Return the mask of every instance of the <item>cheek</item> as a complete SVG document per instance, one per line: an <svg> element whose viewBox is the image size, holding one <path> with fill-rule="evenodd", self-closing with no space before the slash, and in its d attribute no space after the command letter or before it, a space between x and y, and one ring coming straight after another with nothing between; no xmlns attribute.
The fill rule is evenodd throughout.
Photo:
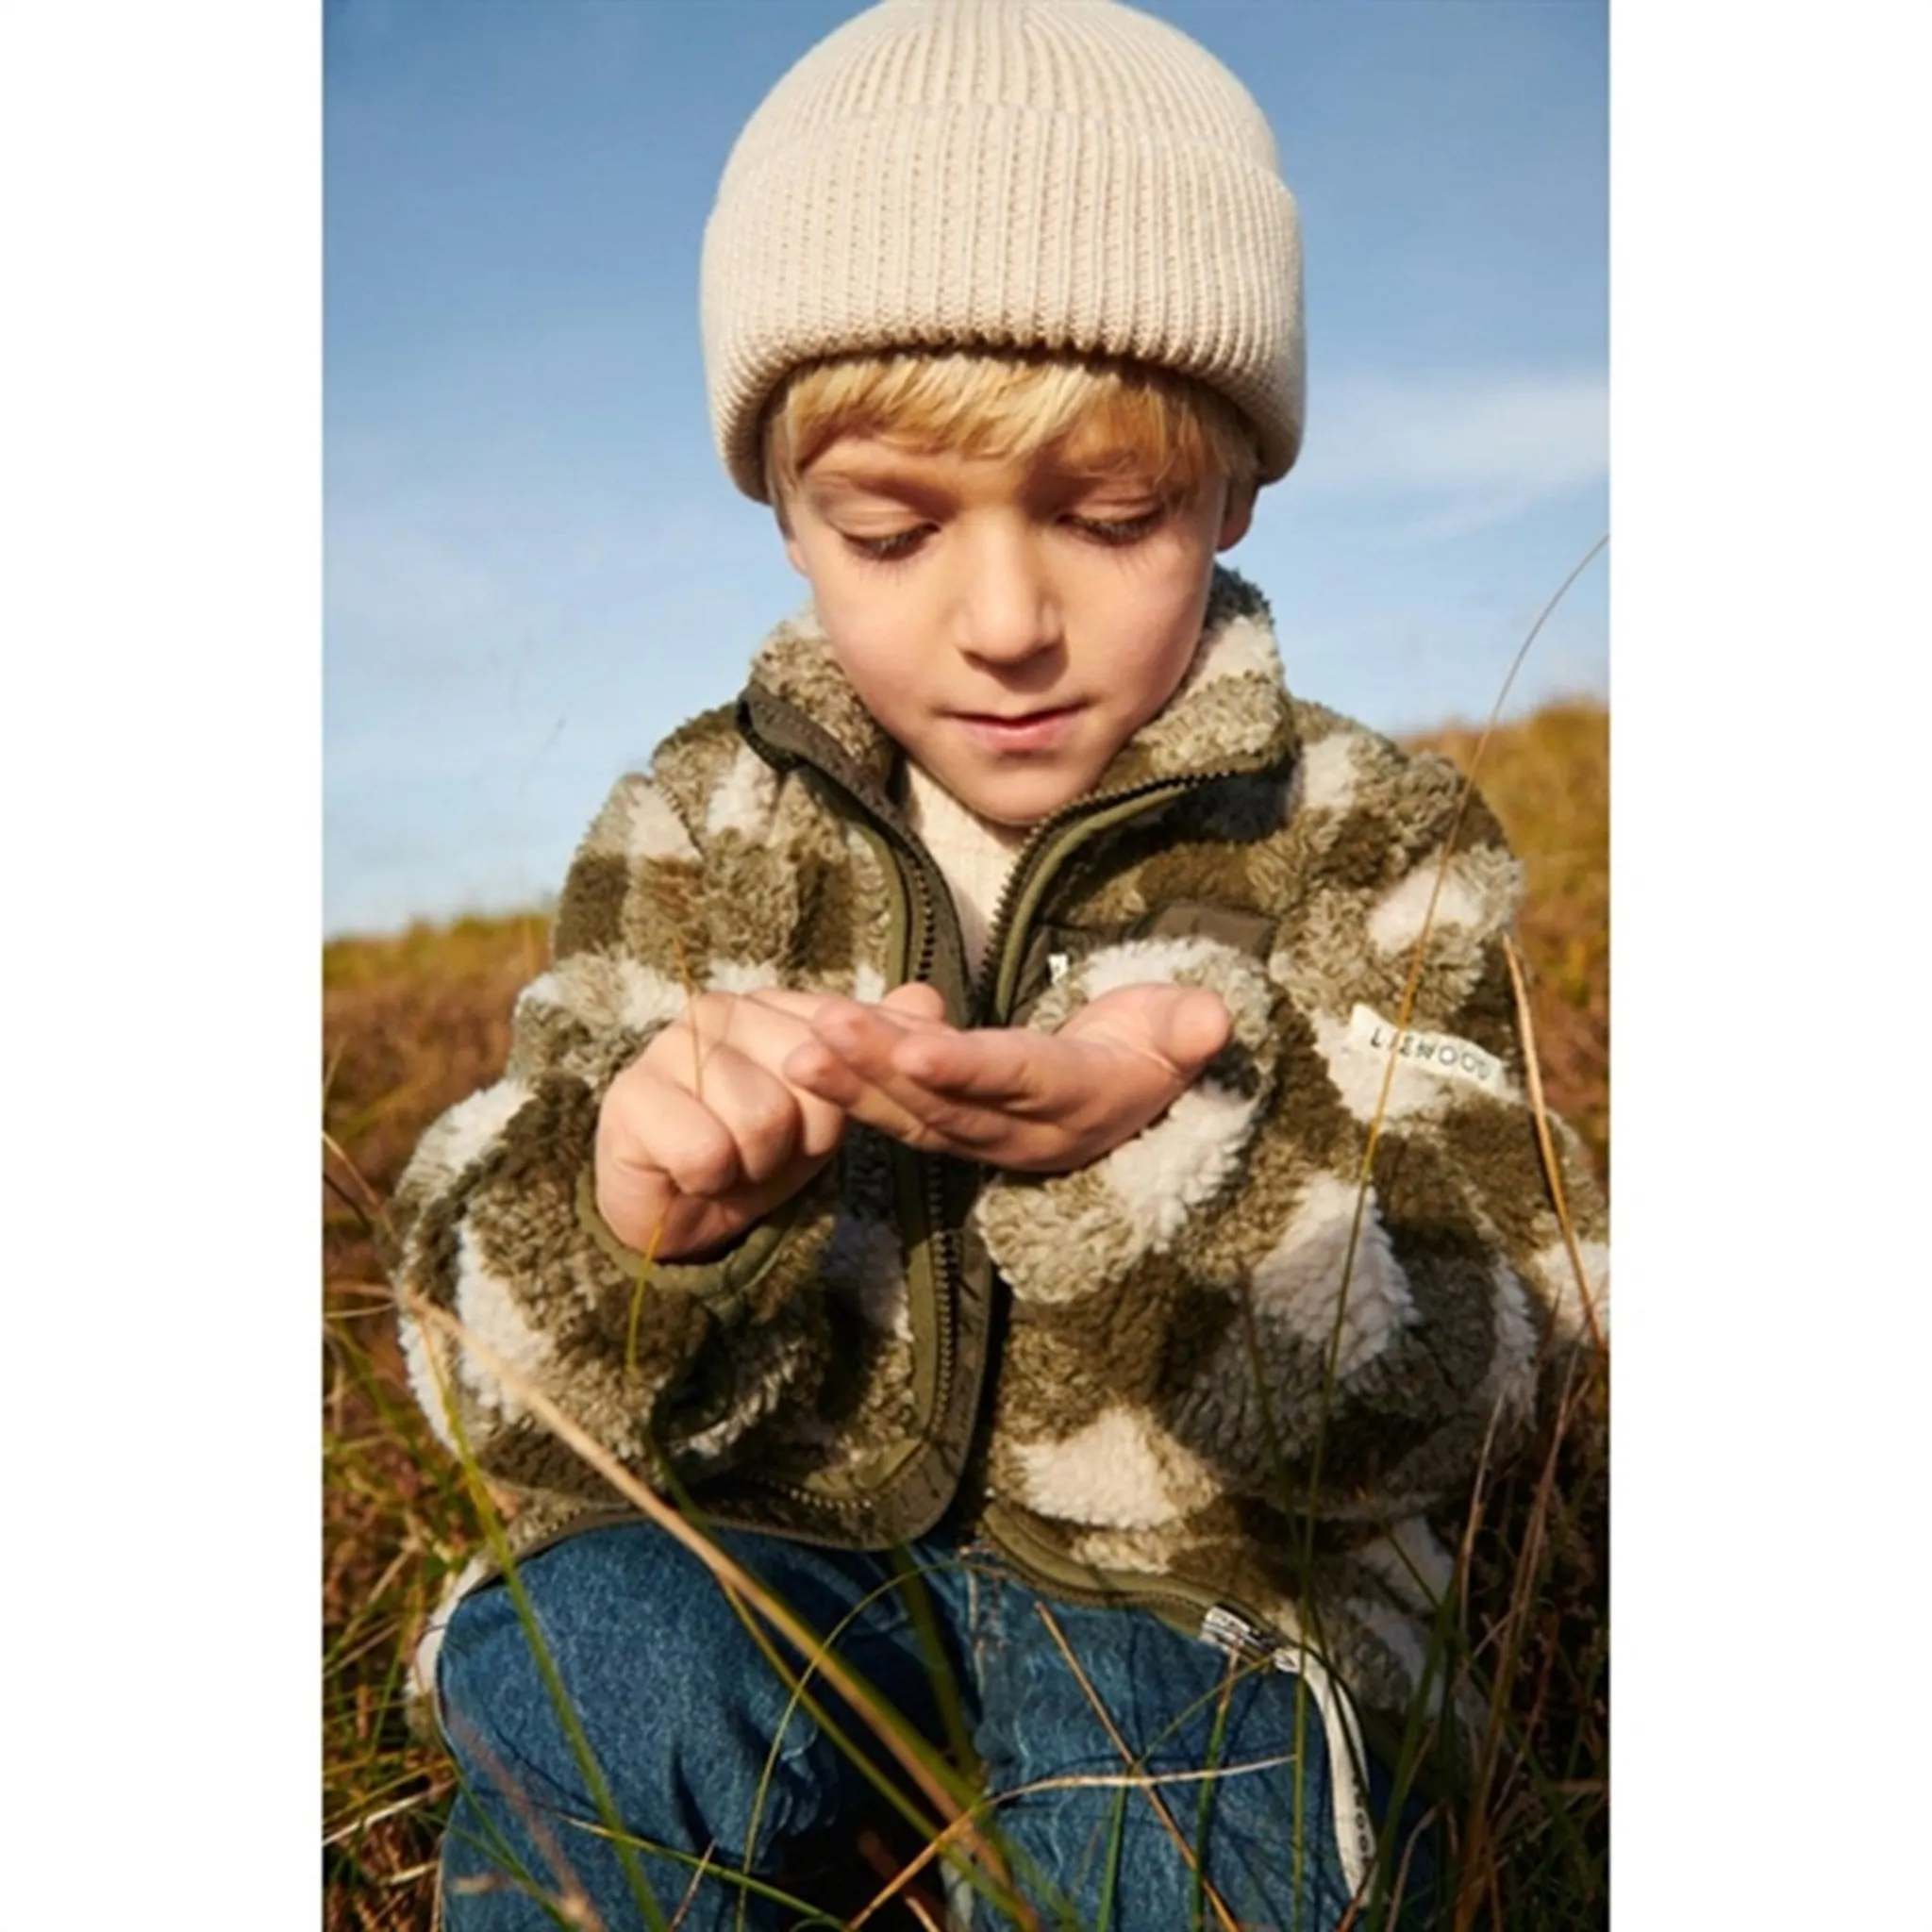
<svg viewBox="0 0 1932 1932"><path fill-rule="evenodd" d="M853 581L849 559L814 555L808 574L815 613L831 644L834 658L850 680L863 691L883 654L877 634L880 629L878 601Z"/></svg>
<svg viewBox="0 0 1932 1932"><path fill-rule="evenodd" d="M903 648L895 651L886 638L876 635L864 624L840 623L835 613L820 612L832 644L833 657L867 708L883 718L895 709L908 686Z"/></svg>
<svg viewBox="0 0 1932 1932"><path fill-rule="evenodd" d="M1208 588L1191 573L1177 573L1174 581L1132 606L1133 622L1126 634L1133 640L1123 670L1129 669L1142 694L1156 706L1165 701L1184 676L1197 649Z"/></svg>

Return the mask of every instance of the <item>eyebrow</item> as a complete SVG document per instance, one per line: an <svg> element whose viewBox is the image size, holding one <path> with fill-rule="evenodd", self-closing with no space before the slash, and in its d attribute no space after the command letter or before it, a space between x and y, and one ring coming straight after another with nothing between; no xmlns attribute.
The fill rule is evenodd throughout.
<svg viewBox="0 0 1932 1932"><path fill-rule="evenodd" d="M853 493L881 497L927 516L938 515L957 505L958 494L945 485L926 482L885 462L862 457L842 461L835 458L808 472L803 481L806 491L821 490L829 494ZM1151 478L1128 470L1093 472L1083 465L1076 470L1048 463L1030 478L1033 488L1049 497L1067 491L1088 492L1117 488L1131 492L1158 488ZM1128 458L1132 453L1122 449L1117 455Z"/></svg>
<svg viewBox="0 0 1932 1932"><path fill-rule="evenodd" d="M814 467L803 480L806 491L821 490L832 492L852 492L883 497L930 515L950 507L957 501L953 493L943 488L924 483L888 466L873 467L861 461L848 464L834 461L823 468Z"/></svg>

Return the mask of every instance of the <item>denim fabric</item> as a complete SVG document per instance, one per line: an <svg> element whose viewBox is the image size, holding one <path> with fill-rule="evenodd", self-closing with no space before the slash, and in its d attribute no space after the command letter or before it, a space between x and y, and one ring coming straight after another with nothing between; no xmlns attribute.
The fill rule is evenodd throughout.
<svg viewBox="0 0 1932 1932"><path fill-rule="evenodd" d="M1168 1931L1218 1921L1145 1790L1124 1788L1122 1745L1162 1782L1155 1787L1190 1850L1206 1843L1205 1875L1241 1925L1327 1932L1348 1904L1334 1831L1328 1752L1313 1699L1284 1673L1234 1671L1219 1651L1144 1612L1080 1607L1040 1596L982 1552L939 1536L908 1553L926 1583L939 1649L994 1806L988 1827L1041 1925ZM551 1656L625 1830L686 1858L640 1849L636 1863L662 1915L687 1931L840 1924L878 1888L855 1857L852 1820L881 1807L868 1779L804 1710L706 1570L663 1531L640 1524L583 1532L528 1558L519 1572ZM508 1590L498 1582L465 1599L448 1624L437 1667L443 1728L463 1777L443 1854L444 1923L450 1932L508 1932L561 1923L627 1928L650 1924L610 1843L591 1828L601 1813L535 1662ZM818 1632L837 1631L833 1651L937 1742L947 1733L928 1658L890 1558L725 1531L716 1540ZM690 1859L708 1852L712 1867L748 1873L824 1906L817 1922L713 1874L696 1878ZM842 1702L826 1697L826 1715L857 1742L870 1734ZM973 1907L974 1930L1016 1923L982 1897ZM557 1908L575 1890L595 1909L596 1920Z"/></svg>

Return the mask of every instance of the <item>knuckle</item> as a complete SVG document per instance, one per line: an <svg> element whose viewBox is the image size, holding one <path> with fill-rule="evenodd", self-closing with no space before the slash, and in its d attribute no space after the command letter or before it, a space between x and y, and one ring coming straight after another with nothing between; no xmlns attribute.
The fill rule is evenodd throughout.
<svg viewBox="0 0 1932 1932"><path fill-rule="evenodd" d="M785 1091L774 1084L745 1098L734 1124L741 1137L764 1153L781 1152L789 1146L796 1132L796 1110Z"/></svg>
<svg viewBox="0 0 1932 1932"><path fill-rule="evenodd" d="M707 1196L723 1191L738 1179L739 1164L736 1150L721 1128L708 1133L693 1133L683 1141L671 1173L683 1191Z"/></svg>
<svg viewBox="0 0 1932 1932"><path fill-rule="evenodd" d="M649 1126L657 1111L650 1106L646 1083L613 1084L600 1104L595 1135L597 1149L633 1160L649 1148Z"/></svg>
<svg viewBox="0 0 1932 1932"><path fill-rule="evenodd" d="M947 1140L957 1140L962 1137L962 1130L967 1126L967 1117L964 1109L955 1103L940 1102L928 1105L922 1109L922 1125L933 1136Z"/></svg>
<svg viewBox="0 0 1932 1932"><path fill-rule="evenodd" d="M679 1024L688 1027L698 1026L708 1032L715 1032L728 1023L737 1004L736 996L716 991L708 991L695 994L689 1002Z"/></svg>

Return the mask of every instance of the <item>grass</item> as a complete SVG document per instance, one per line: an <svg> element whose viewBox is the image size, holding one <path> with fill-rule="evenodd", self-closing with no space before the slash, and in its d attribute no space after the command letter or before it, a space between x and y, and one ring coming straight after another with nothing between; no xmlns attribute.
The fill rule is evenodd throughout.
<svg viewBox="0 0 1932 1932"><path fill-rule="evenodd" d="M1547 707L1524 724L1498 730L1484 756L1479 785L1525 864L1527 901L1519 927L1523 950L1532 971L1531 1004L1548 1105L1581 1134L1604 1180L1608 1181L1609 888L1608 870L1609 729L1607 712L1593 704ZM1417 739L1414 743L1441 752L1467 773L1479 733L1454 725Z"/></svg>
<svg viewBox="0 0 1932 1932"><path fill-rule="evenodd" d="M325 1570L325 1923L331 1929L428 1927L437 1816L451 1789L439 1752L413 1737L404 1722L401 1678L405 1650L447 1574L480 1541L480 1526L457 1472L408 1393L381 1259L381 1206L428 1119L499 1074L508 1044L508 1012L517 989L542 967L544 922L533 916L335 943L324 948Z"/></svg>
<svg viewBox="0 0 1932 1932"><path fill-rule="evenodd" d="M535 914L331 943L324 949L325 1922L330 1932L426 1932L432 1922L434 1857L452 1779L440 1751L410 1731L401 1695L406 1650L444 1579L482 1541L477 1507L408 1394L382 1265L382 1204L426 1122L501 1071L513 996L544 964L544 919ZM1453 1822L1463 1890L1452 1922L1561 1928L1604 1924L1607 1890L1607 1402L1601 1375L1578 1387L1566 1415L1547 1421L1539 1443L1487 1490L1469 1534L1467 1633L1476 1666L1500 1683L1498 1747L1481 1805ZM1578 1128L1601 1174L1608 1176L1607 715L1594 705L1557 706L1497 731L1483 757L1481 786L1525 862L1529 899L1520 931L1548 1105ZM1478 734L1451 726L1420 740L1466 767Z"/></svg>

